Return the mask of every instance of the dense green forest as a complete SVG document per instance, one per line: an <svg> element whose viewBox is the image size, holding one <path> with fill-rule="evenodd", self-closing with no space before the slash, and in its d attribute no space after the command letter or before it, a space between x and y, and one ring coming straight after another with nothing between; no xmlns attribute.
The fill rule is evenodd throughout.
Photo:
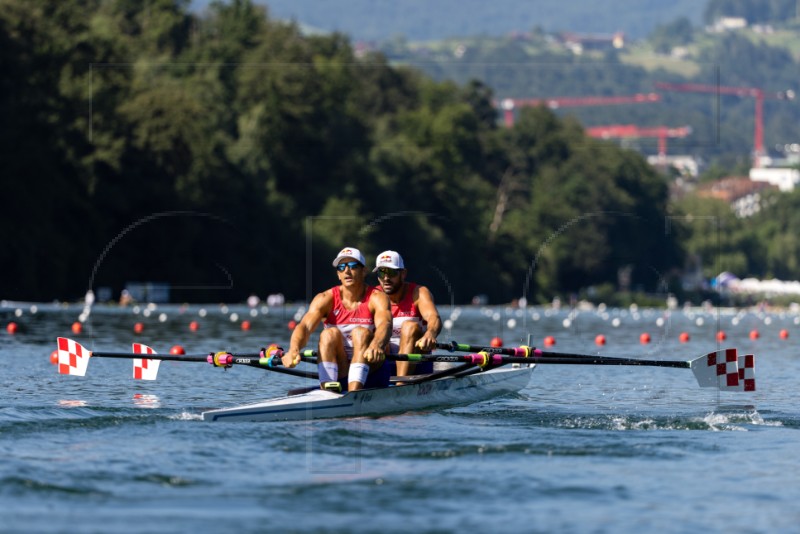
<svg viewBox="0 0 800 534"><path fill-rule="evenodd" d="M607 294L615 289L681 293L679 276L687 264L700 256L707 273L733 265L744 273L796 276L797 257L785 257L796 236L796 196L776 197L774 214L750 228L712 203L669 205L668 179L648 166L640 154L585 137L581 123L543 108L524 109L513 129L498 127L493 88L480 81L436 81L414 68L393 66L379 53L357 57L345 35L303 36L295 25L272 20L264 9L244 0L214 3L201 16L188 12L186 2L171 0L95 0L88 2L45 0L0 0L0 62L6 74L0 84L0 106L5 121L0 144L0 172L7 201L1 227L4 273L0 287L2 298L40 300L77 298L90 287L110 286L117 293L128 280L171 283L175 300L232 301L279 291L296 300L336 283L329 261L343 244L361 247L371 262L377 252L390 247L404 254L412 277L429 285L441 301L467 302L476 294L487 294L494 303L525 296L533 303L568 294ZM695 214L717 222L713 230L696 223Z"/></svg>

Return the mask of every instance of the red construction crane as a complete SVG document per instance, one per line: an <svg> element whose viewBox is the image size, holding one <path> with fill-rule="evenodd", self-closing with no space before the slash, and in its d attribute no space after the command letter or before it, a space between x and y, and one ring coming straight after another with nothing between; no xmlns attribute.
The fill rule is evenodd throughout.
<svg viewBox="0 0 800 534"><path fill-rule="evenodd" d="M679 127L668 127L664 126L646 127L641 127L633 125L607 125L605 126L595 126L586 128L586 134L592 137L604 139L613 138L631 138L654 137L658 137L658 156L663 159L666 155L666 138L680 138L688 136L692 131L689 126Z"/></svg>
<svg viewBox="0 0 800 534"><path fill-rule="evenodd" d="M518 107L545 105L551 109L557 109L563 107L594 106L612 105L636 103L649 103L661 101L661 96L657 93L647 93L645 94L639 94L620 96L597 96L575 97L555 97L535 99L529 99L523 98L517 99L507 98L501 101L501 106L504 111L504 122L507 127L513 126L514 122L514 109Z"/></svg>
<svg viewBox="0 0 800 534"><path fill-rule="evenodd" d="M754 167L760 167L762 157L766 154L763 141L763 105L765 99L772 99L789 100L794 99L794 91L789 91L774 93L768 93L759 88L696 84L697 83L677 83L657 82L654 87L667 91L707 93L733 95L741 97L751 97L755 99L755 110L754 143L753 163Z"/></svg>

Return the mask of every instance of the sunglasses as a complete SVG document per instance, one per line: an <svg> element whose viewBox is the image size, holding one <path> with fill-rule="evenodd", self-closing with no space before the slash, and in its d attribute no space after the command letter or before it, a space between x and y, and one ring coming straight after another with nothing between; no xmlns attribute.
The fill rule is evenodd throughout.
<svg viewBox="0 0 800 534"><path fill-rule="evenodd" d="M351 270L354 270L362 266L359 261L351 261L349 262L341 263L336 266L336 269L340 272L344 272L348 266Z"/></svg>
<svg viewBox="0 0 800 534"><path fill-rule="evenodd" d="M399 269L380 268L377 273L379 278L391 278L395 277L399 275L400 271Z"/></svg>

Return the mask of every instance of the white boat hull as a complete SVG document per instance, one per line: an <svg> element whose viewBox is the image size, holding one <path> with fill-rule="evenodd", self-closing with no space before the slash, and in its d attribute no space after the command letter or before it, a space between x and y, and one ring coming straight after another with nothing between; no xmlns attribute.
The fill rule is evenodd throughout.
<svg viewBox="0 0 800 534"><path fill-rule="evenodd" d="M378 389L370 389L340 394L317 389L303 394L281 397L243 406L212 410L202 413L204 421L279 421L368 416L374 416L418 410L466 405L521 390L528 384L535 365L502 367L458 378L448 377L421 383Z"/></svg>

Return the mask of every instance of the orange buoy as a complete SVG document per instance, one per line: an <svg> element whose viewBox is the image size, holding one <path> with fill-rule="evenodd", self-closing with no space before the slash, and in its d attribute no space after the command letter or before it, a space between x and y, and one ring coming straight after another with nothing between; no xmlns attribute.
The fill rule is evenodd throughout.
<svg viewBox="0 0 800 534"><path fill-rule="evenodd" d="M174 345L170 350L170 354L173 355L184 355L185 351L183 347L179 345Z"/></svg>
<svg viewBox="0 0 800 534"><path fill-rule="evenodd" d="M749 336L751 340L757 340L760 336L760 332L759 334L758 330L755 329L750 331Z"/></svg>
<svg viewBox="0 0 800 534"><path fill-rule="evenodd" d="M681 332L679 336L679 340L681 343L685 343L690 341L690 335L686 332Z"/></svg>
<svg viewBox="0 0 800 534"><path fill-rule="evenodd" d="M195 331L197 331L199 327L199 323L196 321L191 321L189 324L189 329L194 332Z"/></svg>
<svg viewBox="0 0 800 534"><path fill-rule="evenodd" d="M504 346L503 345L503 340L499 337L495 337L491 339L490 345L491 347L495 347L495 348Z"/></svg>
<svg viewBox="0 0 800 534"><path fill-rule="evenodd" d="M144 324L140 322L136 322L133 327L134 333L139 334L143 333L144 328Z"/></svg>
<svg viewBox="0 0 800 534"><path fill-rule="evenodd" d="M546 336L543 341L544 346L548 347L552 346L556 344L556 339L552 336Z"/></svg>
<svg viewBox="0 0 800 534"><path fill-rule="evenodd" d="M788 330L784 329L782 329L781 331L780 329L779 335L781 339L788 339L789 335L789 334Z"/></svg>
<svg viewBox="0 0 800 534"><path fill-rule="evenodd" d="M287 325L287 326L289 330L293 330L297 325L297 322L293 320L290 320Z"/></svg>
<svg viewBox="0 0 800 534"><path fill-rule="evenodd" d="M717 341L725 341L727 338L727 334L723 331L721 330L717 332L716 337Z"/></svg>
<svg viewBox="0 0 800 534"><path fill-rule="evenodd" d="M56 365L54 364L58 364L58 352L57 350L53 350L50 355L50 363Z"/></svg>
<svg viewBox="0 0 800 534"><path fill-rule="evenodd" d="M642 344L646 344L650 343L651 339L651 338L650 334L645 332L645 333L640 334L640 343Z"/></svg>
<svg viewBox="0 0 800 534"><path fill-rule="evenodd" d="M8 323L6 329L8 333L13 335L13 334L17 333L18 329L18 324L12 321Z"/></svg>
<svg viewBox="0 0 800 534"><path fill-rule="evenodd" d="M601 345L601 346L606 344L606 338L603 334L599 334L595 337L595 341L596 345Z"/></svg>
<svg viewBox="0 0 800 534"><path fill-rule="evenodd" d="M78 335L82 333L82 323L75 321L71 326L71 330L74 334Z"/></svg>
<svg viewBox="0 0 800 534"><path fill-rule="evenodd" d="M241 324L241 330L246 331L250 330L251 324L249 320L243 320Z"/></svg>

